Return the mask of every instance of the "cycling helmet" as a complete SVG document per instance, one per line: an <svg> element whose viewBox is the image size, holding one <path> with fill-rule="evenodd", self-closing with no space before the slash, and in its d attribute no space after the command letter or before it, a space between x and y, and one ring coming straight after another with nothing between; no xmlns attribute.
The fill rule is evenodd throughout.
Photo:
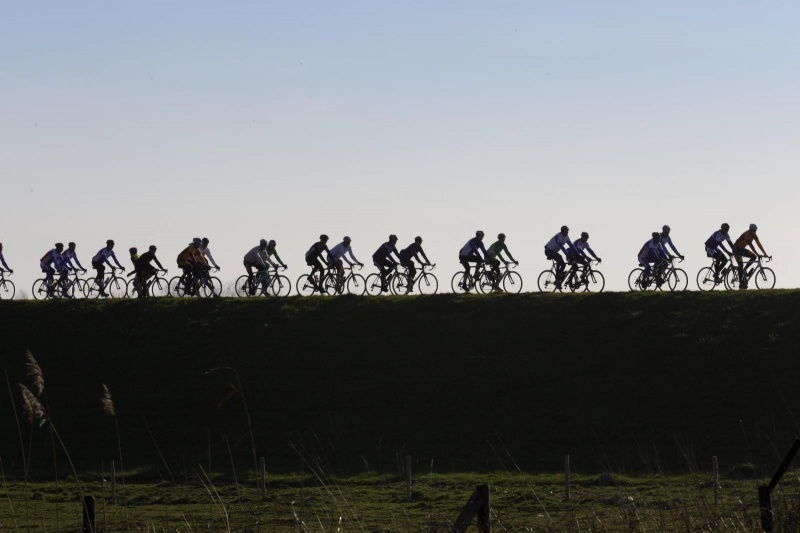
<svg viewBox="0 0 800 533"><path fill-rule="evenodd" d="M758 229L756 224L750 224L749 226L749 230L754 231Z"/></svg>
<svg viewBox="0 0 800 533"><path fill-rule="evenodd" d="M728 225L730 224L724 223L721 225L721 229L725 231L729 230L730 226Z"/></svg>
<svg viewBox="0 0 800 533"><path fill-rule="evenodd" d="M154 245L150 245L148 249L149 249L150 252L154 252L157 251L157 247Z"/></svg>
<svg viewBox="0 0 800 533"><path fill-rule="evenodd" d="M392 234L389 236L389 240L390 242L395 241L399 240L398 239L398 237L396 235Z"/></svg>
<svg viewBox="0 0 800 533"><path fill-rule="evenodd" d="M414 238L415 243L421 243L423 239L422 240L421 236L418 236Z"/></svg>
<svg viewBox="0 0 800 533"><path fill-rule="evenodd" d="M479 230L477 231L476 232L476 237L482 237L484 236L484 232Z"/></svg>
<svg viewBox="0 0 800 533"><path fill-rule="evenodd" d="M262 238L259 243L262 247L263 246L267 245L267 240Z"/></svg>
<svg viewBox="0 0 800 533"><path fill-rule="evenodd" d="M208 243L210 242L208 238L203 238L201 242L202 242L203 246L204 245L210 244Z"/></svg>
<svg viewBox="0 0 800 533"><path fill-rule="evenodd" d="M270 240L268 244L268 245L273 247L276 246L276 241L274 240Z"/></svg>
<svg viewBox="0 0 800 533"><path fill-rule="evenodd" d="M138 251L136 247L133 247L129 249L130 254L133 255L137 253Z"/></svg>
<svg viewBox="0 0 800 533"><path fill-rule="evenodd" d="M565 225L561 227L561 232L566 232L564 231L568 232L569 231L569 227Z"/></svg>
<svg viewBox="0 0 800 533"><path fill-rule="evenodd" d="M114 244L115 244L113 240L110 239L106 241L106 245L109 246L114 246Z"/></svg>
<svg viewBox="0 0 800 533"><path fill-rule="evenodd" d="M662 231L665 232L669 232L671 230L670 226L666 225L665 224L662 228Z"/></svg>
<svg viewBox="0 0 800 533"><path fill-rule="evenodd" d="M343 242L348 243L352 242L351 241L351 238L349 236L345 236L343 239Z"/></svg>
<svg viewBox="0 0 800 533"><path fill-rule="evenodd" d="M589 234L586 232L582 232L581 234L581 238L589 239Z"/></svg>
<svg viewBox="0 0 800 533"><path fill-rule="evenodd" d="M55 248L62 248L62 250L64 246L62 242L61 244L60 242L55 244Z"/></svg>
<svg viewBox="0 0 800 533"><path fill-rule="evenodd" d="M329 237L327 235L323 234L319 236L320 241L325 241L329 240Z"/></svg>
<svg viewBox="0 0 800 533"><path fill-rule="evenodd" d="M69 242L68 245L71 249L72 248L76 247L76 243L74 242Z"/></svg>
<svg viewBox="0 0 800 533"><path fill-rule="evenodd" d="M504 240L506 237L507 236L503 233L501 233L497 235L498 240Z"/></svg>
<svg viewBox="0 0 800 533"><path fill-rule="evenodd" d="M656 232L654 232L653 231L652 236L654 239L659 238L660 238L660 233Z"/></svg>

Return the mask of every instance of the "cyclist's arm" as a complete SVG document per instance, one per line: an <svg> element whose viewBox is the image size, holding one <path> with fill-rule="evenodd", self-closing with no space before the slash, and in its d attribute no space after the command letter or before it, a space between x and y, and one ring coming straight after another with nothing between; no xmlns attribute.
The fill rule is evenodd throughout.
<svg viewBox="0 0 800 533"><path fill-rule="evenodd" d="M153 255L153 259L161 270L166 270L161 264L158 259L154 256Z"/></svg>
<svg viewBox="0 0 800 533"><path fill-rule="evenodd" d="M483 255L483 259L485 260L487 256L487 251L482 241L481 241L477 243L476 248L476 253L478 249L479 250L481 251Z"/></svg>
<svg viewBox="0 0 800 533"><path fill-rule="evenodd" d="M351 246L347 251L343 256L343 257L352 267L353 263L348 260L346 256L349 254L350 256L356 264L360 264L361 262L355 257L353 251Z"/></svg>
<svg viewBox="0 0 800 533"><path fill-rule="evenodd" d="M758 246L761 250L764 256L768 255L764 249L764 248L757 236L754 236L754 239ZM758 253L756 251L751 242L751 247L756 254Z"/></svg>
<svg viewBox="0 0 800 533"><path fill-rule="evenodd" d="M668 246L671 248L676 255L681 256L680 252L679 252L674 244L671 239L668 241L667 242Z"/></svg>
<svg viewBox="0 0 800 533"><path fill-rule="evenodd" d="M420 248L419 252L425 260L425 261L429 266L431 263L430 261L427 257L423 250ZM419 260L418 256L414 255L417 257L417 261L421 263L422 265L422 261Z"/></svg>
<svg viewBox="0 0 800 533"><path fill-rule="evenodd" d="M507 245L503 244L503 250L508 257L512 262L516 262L516 261L513 257L508 248Z"/></svg>
<svg viewBox="0 0 800 533"><path fill-rule="evenodd" d="M112 250L109 255L110 255L111 259L112 257L119 268L124 269L124 268L119 262L114 252ZM113 268L113 266L109 260L108 257L110 256L105 256L105 261L109 266Z"/></svg>
<svg viewBox="0 0 800 533"><path fill-rule="evenodd" d="M209 249L206 248L204 252L203 253L204 256L208 258L213 266L215 267L213 268L219 268L214 259Z"/></svg>
<svg viewBox="0 0 800 533"><path fill-rule="evenodd" d="M585 246L585 250L586 250L597 260L599 259L595 252L593 251L591 247L587 245ZM585 257L585 254L584 255Z"/></svg>
<svg viewBox="0 0 800 533"><path fill-rule="evenodd" d="M0 261L6 270L12 270L7 264L2 254L0 254Z"/></svg>
<svg viewBox="0 0 800 533"><path fill-rule="evenodd" d="M266 268L267 263L268 264L274 268L277 268L277 265L271 260L270 259L268 253L264 250L263 253L259 253L258 255L261 260L261 261L265 268Z"/></svg>
<svg viewBox="0 0 800 533"><path fill-rule="evenodd" d="M273 251L272 255L276 258L280 265L285 268L286 266L277 253L277 251Z"/></svg>

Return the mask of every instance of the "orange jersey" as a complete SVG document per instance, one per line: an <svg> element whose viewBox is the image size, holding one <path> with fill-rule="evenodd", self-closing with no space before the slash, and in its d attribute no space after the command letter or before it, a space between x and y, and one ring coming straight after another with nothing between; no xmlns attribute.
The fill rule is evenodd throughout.
<svg viewBox="0 0 800 533"><path fill-rule="evenodd" d="M757 243L762 252L766 255L762 245L756 234L749 230L746 231L735 241L734 246L736 248L740 248L744 249L748 247L748 246L754 249L752 242L754 241Z"/></svg>
<svg viewBox="0 0 800 533"><path fill-rule="evenodd" d="M193 243L191 244L179 254L177 259L180 261L189 263L192 262L196 262L199 254L198 250Z"/></svg>

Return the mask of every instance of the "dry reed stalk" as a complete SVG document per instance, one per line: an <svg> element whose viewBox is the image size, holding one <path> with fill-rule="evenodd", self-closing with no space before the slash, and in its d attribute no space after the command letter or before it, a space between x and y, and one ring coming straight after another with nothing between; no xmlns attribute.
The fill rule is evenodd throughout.
<svg viewBox="0 0 800 533"><path fill-rule="evenodd" d="M225 517L226 533L231 533L230 524L230 520L229 515L227 509L216 488L207 473L203 469L202 465L198 465L205 478L208 482L208 486L202 477L198 476L202 484L211 498L213 504L215 501L214 497L216 494L216 498L221 506ZM214 494L212 494L210 488L214 490Z"/></svg>
<svg viewBox="0 0 800 533"><path fill-rule="evenodd" d="M240 490L237 477L235 465L230 445L229 440L226 436L222 436L226 444L230 459L231 463L234 480L237 492L237 505L238 503L240 522L244 529L244 522L242 516L242 503Z"/></svg>
<svg viewBox="0 0 800 533"><path fill-rule="evenodd" d="M110 391L106 385L102 383L103 394L101 398L101 404L105 415L113 417L114 421L117 441L120 466L120 475L122 480L123 492L123 503L125 511L126 526L126 530L130 529L128 506L127 491L124 469L124 465L119 427L114 404Z"/></svg>

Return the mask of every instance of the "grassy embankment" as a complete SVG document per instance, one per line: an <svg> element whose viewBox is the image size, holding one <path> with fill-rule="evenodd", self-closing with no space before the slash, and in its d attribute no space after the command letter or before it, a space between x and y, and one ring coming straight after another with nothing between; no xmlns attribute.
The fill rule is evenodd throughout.
<svg viewBox="0 0 800 533"><path fill-rule="evenodd" d="M251 418L255 455L265 458L268 471L279 475L317 468L327 476L352 476L365 471L399 474L406 454L413 456L413 470L436 474L477 471L559 472L565 454L571 454L573 471L592 476L603 471L644 475L708 471L711 455L719 456L723 475L769 475L799 430L794 413L800 399L797 347L800 291L774 291L766 293L546 295L462 297L292 299L279 301L246 301L0 302L0 333L4 338L3 365L12 383L25 382L24 351L29 347L43 368L50 413L79 469L96 469L118 456L113 419L102 416L100 383L108 384L115 401L126 469L146 479L180 477L184 462L231 475L228 441L241 478L253 471L253 449L242 396L227 394L237 379L232 371L208 369L223 366L237 368ZM21 477L21 456L10 401L0 402L0 452L7 475ZM34 429L30 446L26 426L24 439L31 452L31 479L45 481L52 478L49 432Z"/></svg>

